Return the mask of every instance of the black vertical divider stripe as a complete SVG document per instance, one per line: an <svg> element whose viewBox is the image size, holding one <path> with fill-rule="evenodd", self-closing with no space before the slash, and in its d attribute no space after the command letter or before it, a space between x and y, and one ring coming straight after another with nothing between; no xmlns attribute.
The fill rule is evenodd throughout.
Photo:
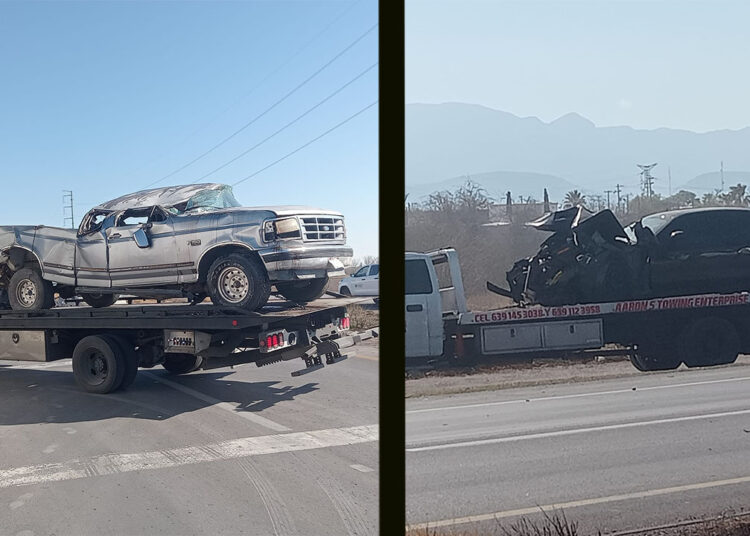
<svg viewBox="0 0 750 536"><path fill-rule="evenodd" d="M380 284L380 322L381 330L379 372L380 456L380 534L389 535L403 534L405 529L405 470L404 335L405 324L404 311L404 175L405 171L404 128L404 2L380 0L379 51L380 71L379 90L379 211L380 218L379 251L381 269Z"/></svg>

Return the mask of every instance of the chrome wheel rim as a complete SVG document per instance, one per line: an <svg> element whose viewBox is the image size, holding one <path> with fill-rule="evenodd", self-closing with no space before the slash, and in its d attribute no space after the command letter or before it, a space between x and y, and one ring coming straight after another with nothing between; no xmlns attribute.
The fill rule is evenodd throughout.
<svg viewBox="0 0 750 536"><path fill-rule="evenodd" d="M35 283L29 279L24 279L18 284L16 291L16 296L19 303L25 307L29 307L33 306L37 298L37 288Z"/></svg>
<svg viewBox="0 0 750 536"><path fill-rule="evenodd" d="M218 289L219 293L223 299L230 303L238 303L243 301L247 296L249 292L249 283L248 278L244 271L236 267L227 267L220 272L218 280Z"/></svg>

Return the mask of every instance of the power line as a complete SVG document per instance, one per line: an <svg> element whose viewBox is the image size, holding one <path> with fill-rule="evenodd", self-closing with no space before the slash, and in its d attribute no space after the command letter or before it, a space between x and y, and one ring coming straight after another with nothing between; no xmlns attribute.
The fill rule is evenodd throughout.
<svg viewBox="0 0 750 536"><path fill-rule="evenodd" d="M150 160L138 168L126 173L125 177L129 176L143 169L147 166L161 159L174 149L181 146L189 139L202 130L208 125L214 122L218 118L237 105L237 104L251 95L267 81L280 71L295 59L312 44L355 7L363 1L357 0L346 8L320 30L309 40L302 45L290 56L264 77L247 92L235 100L228 106L207 121L203 123L165 153L163 153L159 156Z"/></svg>
<svg viewBox="0 0 750 536"><path fill-rule="evenodd" d="M300 115L262 140L225 163L197 179L196 182L200 182L207 177L231 164L240 158L246 155L300 120L342 91L347 87L362 77L377 66L379 62L376 62L323 99Z"/></svg>
<svg viewBox="0 0 750 536"><path fill-rule="evenodd" d="M183 170L204 157L231 139L254 123L276 107L309 82L363 39L377 27L377 22L368 29L307 78L274 103L230 135L215 145L192 160L168 174L153 182L147 185L146 188L158 183L170 177Z"/></svg>
<svg viewBox="0 0 750 536"><path fill-rule="evenodd" d="M233 187L252 178L305 148L357 117L379 102L376 99L375 101L366 106L355 113L306 143L250 175L232 184Z"/></svg>

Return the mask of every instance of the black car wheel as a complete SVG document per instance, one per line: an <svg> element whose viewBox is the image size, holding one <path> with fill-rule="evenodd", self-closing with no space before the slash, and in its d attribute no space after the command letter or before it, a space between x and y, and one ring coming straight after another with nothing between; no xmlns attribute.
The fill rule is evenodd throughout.
<svg viewBox="0 0 750 536"><path fill-rule="evenodd" d="M39 272L32 268L22 268L13 274L10 280L8 288L8 298L12 309L25 311L47 309L53 307L54 303L54 292L52 284L48 281L44 280Z"/></svg>
<svg viewBox="0 0 750 536"><path fill-rule="evenodd" d="M350 289L347 287L345 286L340 289L340 294L342 294L344 296L350 296L352 295Z"/></svg>
<svg viewBox="0 0 750 536"><path fill-rule="evenodd" d="M696 320L685 327L680 338L681 342L681 350L685 364L689 367L702 367L733 363L737 359L740 348L740 338L732 323L724 319L716 317L709 317Z"/></svg>
<svg viewBox="0 0 750 536"><path fill-rule="evenodd" d="M116 294L92 293L90 294L81 294L81 298L90 306L96 308L100 308L107 307L112 305L119 299L119 295Z"/></svg>
<svg viewBox="0 0 750 536"><path fill-rule="evenodd" d="M281 282L276 283L276 288L280 294L289 300L300 303L309 302L321 297L325 292L329 280L327 276L324 278L317 278L308 280Z"/></svg>
<svg viewBox="0 0 750 536"><path fill-rule="evenodd" d="M240 307L250 310L255 310L264 306L270 295L271 286L265 271L256 260L250 257L238 254L232 254L218 258L209 268L207 280L207 291L213 303L217 305Z"/></svg>

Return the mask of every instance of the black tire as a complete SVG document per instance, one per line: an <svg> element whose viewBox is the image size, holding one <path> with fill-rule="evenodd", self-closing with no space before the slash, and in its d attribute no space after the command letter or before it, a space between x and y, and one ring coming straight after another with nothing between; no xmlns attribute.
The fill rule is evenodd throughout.
<svg viewBox="0 0 750 536"><path fill-rule="evenodd" d="M30 268L22 268L13 274L10 280L8 288L8 297L12 310L28 311L46 309L52 308L54 304L54 290L51 282L44 280L41 275L36 269Z"/></svg>
<svg viewBox="0 0 750 536"><path fill-rule="evenodd" d="M276 283L276 287L279 293L290 301L301 303L309 302L319 298L325 293L330 278L326 277L299 281L288 281Z"/></svg>
<svg viewBox="0 0 750 536"><path fill-rule="evenodd" d="M91 393L106 394L119 388L122 383L126 369L124 357L120 346L114 338L107 336L88 336L80 340L74 349L72 361L75 381L80 387Z"/></svg>
<svg viewBox="0 0 750 536"><path fill-rule="evenodd" d="M100 308L107 307L112 305L119 299L119 295L115 294L95 294L81 294L81 298L90 306L96 308Z"/></svg>
<svg viewBox="0 0 750 536"><path fill-rule="evenodd" d="M682 362L681 358L675 350L664 345L655 346L647 345L638 347L630 357L631 362L639 371L658 371L673 370L679 367Z"/></svg>
<svg viewBox="0 0 750 536"><path fill-rule="evenodd" d="M123 356L124 366L124 372L122 381L118 388L120 390L126 389L132 385L136 378L139 366L139 358L132 343L123 337L117 336L110 336L119 346Z"/></svg>
<svg viewBox="0 0 750 536"><path fill-rule="evenodd" d="M270 295L271 286L265 270L259 265L258 261L248 256L239 254L231 254L215 260L209 269L207 279L207 291L213 303L217 305L226 306L241 307L252 311L264 307Z"/></svg>
<svg viewBox="0 0 750 536"><path fill-rule="evenodd" d="M172 374L186 374L199 369L203 364L205 358L190 354L166 354L164 362L162 364L163 368Z"/></svg>
<svg viewBox="0 0 750 536"><path fill-rule="evenodd" d="M715 317L708 317L695 320L687 325L683 331L680 338L681 351L685 364L689 367L700 367L720 365L733 363L737 359L741 346L740 338L733 324L726 319Z"/></svg>
<svg viewBox="0 0 750 536"><path fill-rule="evenodd" d="M341 288L340 293L341 294L344 296L350 296L352 295L350 289L347 287L345 286Z"/></svg>

